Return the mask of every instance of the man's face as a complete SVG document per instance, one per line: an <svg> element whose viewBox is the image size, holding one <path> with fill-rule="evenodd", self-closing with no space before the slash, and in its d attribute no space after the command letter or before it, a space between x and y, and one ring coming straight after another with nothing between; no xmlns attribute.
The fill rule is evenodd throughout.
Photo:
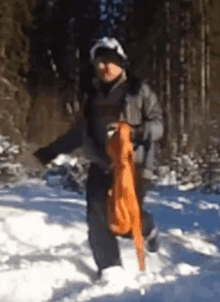
<svg viewBox="0 0 220 302"><path fill-rule="evenodd" d="M97 58L95 62L95 67L97 75L103 82L108 82L108 83L115 80L122 72L122 68L118 65L117 64L105 59L106 58Z"/></svg>

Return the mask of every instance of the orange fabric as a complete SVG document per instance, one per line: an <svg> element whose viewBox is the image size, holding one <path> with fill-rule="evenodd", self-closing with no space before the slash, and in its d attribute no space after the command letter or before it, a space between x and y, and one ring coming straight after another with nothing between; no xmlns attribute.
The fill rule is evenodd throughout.
<svg viewBox="0 0 220 302"><path fill-rule="evenodd" d="M115 235L122 235L131 233L133 238L139 263L139 270L145 270L144 238L142 232L142 227L141 210L138 201L135 188L135 177L134 154L131 138L131 128L127 122L117 122L111 125L117 129L112 136L107 139L107 153L113 162L114 178L114 182L108 197L108 216L110 228Z"/></svg>

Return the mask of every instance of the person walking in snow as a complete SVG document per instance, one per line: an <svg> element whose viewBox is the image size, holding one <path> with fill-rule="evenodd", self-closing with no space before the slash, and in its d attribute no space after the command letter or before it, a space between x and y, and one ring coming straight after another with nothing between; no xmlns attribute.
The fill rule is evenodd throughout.
<svg viewBox="0 0 220 302"><path fill-rule="evenodd" d="M135 78L129 78L126 71L126 66L128 63L128 58L122 47L116 39L104 37L93 46L90 52L91 61L95 69L96 75L94 82L97 92L94 97L87 102L86 113L86 117L89 121L88 126L88 134L92 141L95 152L105 159L106 164L93 163L90 168L87 185L87 192L88 212L87 219L89 227L89 240L98 269L101 276L107 272L122 265L120 257L117 238L112 234L108 227L106 215L106 198L108 189L111 184L110 173L108 173L108 160L105 154L106 131L105 130L108 124L116 121L126 121L132 126L133 132L133 143L135 151L135 158L137 173L137 194L142 204L146 186L152 179L155 161L155 141L162 137L163 131L162 110L158 102L156 95L145 81L141 81ZM143 233L146 243L146 247L149 252L156 252L158 248L158 242L157 233L154 224L152 215L143 210Z"/></svg>
<svg viewBox="0 0 220 302"><path fill-rule="evenodd" d="M151 89L147 81L130 77L127 72L128 61L128 57L119 42L114 38L104 37L96 42L90 51L90 59L95 71L95 77L93 81L94 93L87 100L85 106L82 110L83 114L76 125L78 140L84 144L86 152L91 160L91 165L89 170L86 190L87 208L87 216L89 241L98 270L98 276L104 277L116 274L122 269L122 265L117 238L111 231L108 225L106 207L108 191L112 184L112 175L110 161L106 153L106 128L110 123L118 121L127 121L132 127L132 140L135 153L135 162L137 173L136 189L139 201L142 206L147 184L152 181L155 162L155 142L161 138L163 134L163 117L162 110L155 93ZM145 240L145 245L148 252L157 252L159 244L157 231L151 214L142 209L143 225L143 233ZM62 152L62 145L65 141L61 140L50 151L44 148L39 150L35 154L44 164ZM70 152L70 145L75 143L74 135L75 131L67 148Z"/></svg>

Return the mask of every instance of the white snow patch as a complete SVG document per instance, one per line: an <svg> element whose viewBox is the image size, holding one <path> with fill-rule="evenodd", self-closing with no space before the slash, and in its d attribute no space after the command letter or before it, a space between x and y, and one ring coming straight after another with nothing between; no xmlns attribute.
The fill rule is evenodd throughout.
<svg viewBox="0 0 220 302"><path fill-rule="evenodd" d="M13 194L10 194L6 195L0 196L0 201L5 201L10 202L8 201L18 202L22 202L25 200L21 197Z"/></svg>
<svg viewBox="0 0 220 302"><path fill-rule="evenodd" d="M178 203L174 201L161 200L161 204L166 206L175 210L183 210L184 208L184 206L183 205Z"/></svg>
<svg viewBox="0 0 220 302"><path fill-rule="evenodd" d="M187 240L187 237L188 237L188 242L187 242L183 245L190 250L193 250L199 253L210 256L213 255L213 256L217 254L218 250L217 246L213 244L203 240L201 238L197 238L192 236L192 237L184 236L183 239Z"/></svg>
<svg viewBox="0 0 220 302"><path fill-rule="evenodd" d="M97 270L88 241L88 227L86 223L86 202L75 193L48 187L43 180L23 178L20 182L0 191L0 302L44 302L55 301L59 302L94 301L106 302L115 301L124 301L193 302L217 301L220 294L220 267L218 246L207 237L203 221L198 219L198 207L203 210L213 209L219 211L219 197L214 195L207 196L184 192L183 196L175 189L166 194L151 190L145 198L147 209L151 211L162 228L160 235L161 246L157 253L146 252L146 272L141 275L138 269L138 263L133 240L118 237L122 262L125 272L124 277L118 273L111 278L114 282L94 282ZM194 225L185 218L185 225L178 224L178 219L172 220L175 215L182 215L181 211L175 212L171 210L175 209L182 210L186 205L194 216ZM218 221L215 210L207 214L216 222L215 228L211 235L215 235L218 228ZM195 257L196 265L192 265L192 257ZM196 232L194 227L199 225L200 229ZM201 210L200 217L205 213ZM179 247L175 248L176 241ZM8 207L4 204L8 202ZM188 232L183 230L188 228Z"/></svg>
<svg viewBox="0 0 220 302"><path fill-rule="evenodd" d="M67 163L68 164L71 166L75 166L78 161L79 160L75 157L73 158L67 155L63 154L60 154L51 162L58 166L62 165Z"/></svg>
<svg viewBox="0 0 220 302"><path fill-rule="evenodd" d="M219 206L218 204L214 203L207 202L203 200L201 200L200 202L199 200L198 207L200 210L209 210L213 209L218 211L220 207Z"/></svg>
<svg viewBox="0 0 220 302"><path fill-rule="evenodd" d="M183 236L183 233L181 229L175 228L174 229L170 229L169 231L170 235L177 237L179 237Z"/></svg>
<svg viewBox="0 0 220 302"><path fill-rule="evenodd" d="M199 253L202 254L211 256L212 255L217 255L218 251L218 249L216 245L212 243L208 242L206 238L202 238L204 237L198 233L195 233L195 232L191 234L187 232L183 233L181 229L170 229L169 232L172 237L178 238L184 247L188 249Z"/></svg>
<svg viewBox="0 0 220 302"><path fill-rule="evenodd" d="M186 204L191 204L191 201L188 199L184 197L179 196L178 199L177 197L178 202Z"/></svg>
<svg viewBox="0 0 220 302"><path fill-rule="evenodd" d="M180 263L176 266L175 270L175 274L176 273L182 276L186 276L199 274L200 268L199 266L192 266L186 263Z"/></svg>
<svg viewBox="0 0 220 302"><path fill-rule="evenodd" d="M1 301L20 302L32 302L47 301L52 297L54 289L58 289L63 287L68 282L75 282L79 279L87 283L89 282L89 278L84 274L79 274L76 269L75 265L69 261L65 260L55 261L50 262L42 261L38 261L31 264L27 262L21 264L21 268L16 270L11 270L0 275L0 293Z"/></svg>
<svg viewBox="0 0 220 302"><path fill-rule="evenodd" d="M194 183L189 183L182 185L178 185L178 189L181 191L187 191L193 189L199 185Z"/></svg>
<svg viewBox="0 0 220 302"><path fill-rule="evenodd" d="M174 171L169 171L169 169L167 169L167 171L166 168L163 172L159 172L161 176L161 177L157 182L158 185L163 186L173 186L177 185L176 172ZM165 170L166 170L166 171L166 173L164 173Z"/></svg>
<svg viewBox="0 0 220 302"><path fill-rule="evenodd" d="M11 238L13 238L13 240L8 241L4 247L4 251L6 251L10 254L13 255L17 253L22 249L22 245L32 248L46 249L52 246L57 246L63 244L67 242L75 242L76 239L79 244L87 239L87 235L84 227L79 224L73 227L69 227L69 226L65 228L61 225L57 224L52 224L46 221L47 216L45 213L36 211L23 211L22 213L17 212L11 213L11 215L5 219L5 222L3 226L7 232L3 233L3 238L5 238L6 234Z"/></svg>

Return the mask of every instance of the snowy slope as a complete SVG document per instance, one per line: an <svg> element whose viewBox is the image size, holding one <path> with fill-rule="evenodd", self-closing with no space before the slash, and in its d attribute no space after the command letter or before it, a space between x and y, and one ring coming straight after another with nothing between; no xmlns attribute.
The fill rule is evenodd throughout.
<svg viewBox="0 0 220 302"><path fill-rule="evenodd" d="M148 192L145 199L145 207L152 212L161 231L160 237L161 245L158 255L147 255L147 276L144 284L138 283L142 289L142 296L135 280L131 286L122 292L119 287L112 288L107 286L94 284L97 269L92 257L87 238L86 211L86 202L81 195L52 187L48 187L45 181L26 179L0 191L0 302L72 302L79 301L122 302L126 301L183 302L220 301L220 241L219 218L220 208L219 195L203 195L197 191L191 192L184 192L169 186L157 186ZM132 240L119 238L124 268L135 277L138 277L138 265Z"/></svg>

